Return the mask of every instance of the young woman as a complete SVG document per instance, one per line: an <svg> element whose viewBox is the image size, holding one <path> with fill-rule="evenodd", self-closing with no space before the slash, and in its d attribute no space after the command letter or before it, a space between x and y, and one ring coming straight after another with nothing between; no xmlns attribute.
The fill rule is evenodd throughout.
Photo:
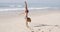
<svg viewBox="0 0 60 32"><path fill-rule="evenodd" d="M28 16L29 10L28 12L27 3L25 0L25 15L26 25L29 29L28 22L31 22L31 20Z"/></svg>

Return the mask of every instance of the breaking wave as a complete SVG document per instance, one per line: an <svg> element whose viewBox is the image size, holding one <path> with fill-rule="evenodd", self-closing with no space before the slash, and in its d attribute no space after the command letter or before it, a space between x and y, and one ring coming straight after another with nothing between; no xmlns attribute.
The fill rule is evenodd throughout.
<svg viewBox="0 0 60 32"><path fill-rule="evenodd" d="M17 10L24 10L24 8L0 8L0 11L6 11ZM33 7L27 9L30 9L28 10L40 9L60 9L60 8L56 7L41 7L39 8Z"/></svg>

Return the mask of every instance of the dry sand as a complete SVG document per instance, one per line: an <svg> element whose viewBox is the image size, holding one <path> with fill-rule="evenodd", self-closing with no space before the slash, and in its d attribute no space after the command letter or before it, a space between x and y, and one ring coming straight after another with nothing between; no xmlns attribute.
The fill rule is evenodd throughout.
<svg viewBox="0 0 60 32"><path fill-rule="evenodd" d="M41 14L39 11L37 12L32 13L31 11L29 17L31 17L32 21L29 25L35 32L50 32L48 31L52 32L60 32L60 27L55 27L54 25L60 25L60 11L48 11L44 13L45 12L41 12ZM18 15L10 16L6 15L8 16L0 16L0 32L31 32L31 30L29 30L27 29L25 24L24 15ZM38 26L42 24L47 24L48 26L44 26L40 27L41 26ZM50 26L48 25L52 25L53 26ZM52 28L52 31L51 30ZM33 32L34 31L32 31L32 32Z"/></svg>

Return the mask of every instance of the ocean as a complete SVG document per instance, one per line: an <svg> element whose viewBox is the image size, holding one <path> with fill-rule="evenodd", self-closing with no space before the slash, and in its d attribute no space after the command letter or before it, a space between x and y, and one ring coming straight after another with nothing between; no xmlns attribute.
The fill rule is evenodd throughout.
<svg viewBox="0 0 60 32"><path fill-rule="evenodd" d="M19 13L24 10L24 3L0 3L0 13L1 15L4 14L2 15L7 14L14 14L15 12L15 15L18 11ZM52 11L55 10L60 10L60 3L28 3L28 8L30 11L35 10L37 10L42 11L42 10L46 11L47 10L51 11L52 9Z"/></svg>
<svg viewBox="0 0 60 32"><path fill-rule="evenodd" d="M47 8L54 9L60 9L60 3L28 3L28 8L31 9L49 9ZM0 9L9 8L24 8L24 3L0 3Z"/></svg>

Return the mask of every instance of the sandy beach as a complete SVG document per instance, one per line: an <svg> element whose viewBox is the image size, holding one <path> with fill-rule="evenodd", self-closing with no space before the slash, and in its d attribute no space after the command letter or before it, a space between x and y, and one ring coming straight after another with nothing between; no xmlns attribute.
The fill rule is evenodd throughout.
<svg viewBox="0 0 60 32"><path fill-rule="evenodd" d="M58 25L59 26L60 24L60 11L58 10L53 10L55 11L51 10L52 11L46 10L39 11L39 10L34 11L36 10L32 10L29 12L29 16L32 20L31 24L30 22L29 25L32 29L34 29L35 32L60 32L60 27L55 27L54 25ZM5 16L1 15L3 16L0 15L0 32L31 32L31 30L28 30L26 27L25 23L25 19L23 18L25 18L24 14L20 15L19 16L19 12L17 15L3 15ZM49 25L47 26L43 26L41 27L38 25L43 24ZM48 29L52 29L52 31L50 30ZM50 25L52 26L49 26Z"/></svg>

